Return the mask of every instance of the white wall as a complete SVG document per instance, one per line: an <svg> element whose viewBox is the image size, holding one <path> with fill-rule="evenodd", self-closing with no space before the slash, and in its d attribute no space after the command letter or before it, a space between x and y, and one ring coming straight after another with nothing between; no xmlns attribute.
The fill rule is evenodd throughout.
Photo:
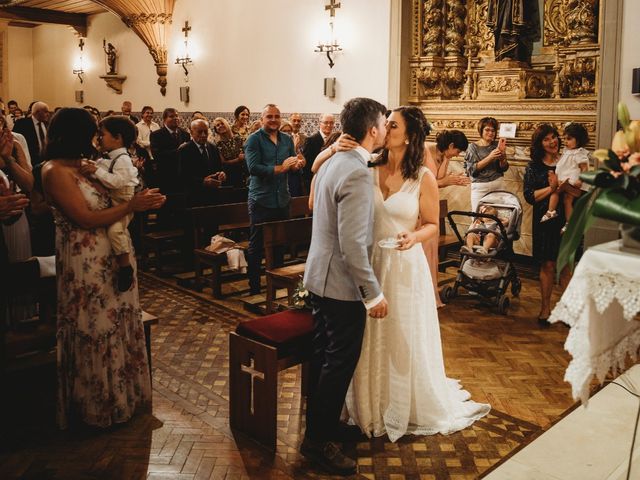
<svg viewBox="0 0 640 480"><path fill-rule="evenodd" d="M47 101L51 106L74 105L74 91L81 88L85 94L84 104L92 104L102 110L118 109L124 99L133 101L135 110L147 103L158 109L171 105L183 110L232 111L238 104L247 104L253 112L269 102L278 103L283 111L317 112L338 111L346 100L355 96L369 96L387 104L389 92L389 62L390 0L348 0L337 13L336 37L345 50L335 57L336 65L330 70L326 57L313 51L324 30L328 32L328 15L324 10L325 0L270 0L266 2L251 0L189 0L176 2L169 44L169 72L166 98L160 94L153 61L142 41L115 16L109 13L91 16L85 50L85 83L81 85L71 72L78 49L78 39L69 27L46 25L33 28L34 78L33 97ZM191 100L188 106L179 101L179 87L185 85L181 67L173 64L182 44L183 36L181 29L186 19L191 26L190 49L194 64L190 69ZM123 95L117 95L99 78L105 71L102 43L104 37L119 50L118 73L128 77L123 86ZM323 77L337 77L337 97L332 100L323 96Z"/></svg>
<svg viewBox="0 0 640 480"><path fill-rule="evenodd" d="M637 25L637 21L640 16L640 1L636 0L625 0L624 5L622 33L623 31L620 72L621 76L620 81L620 101L625 102L630 110L631 119L640 119L640 95L632 95L631 90L633 68L640 68L640 54L638 48Z"/></svg>
<svg viewBox="0 0 640 480"><path fill-rule="evenodd" d="M8 88L5 102L12 99L17 101L22 108L26 108L28 104L32 101L34 88L33 79L33 58L32 29L13 27L8 27L8 79L7 84Z"/></svg>

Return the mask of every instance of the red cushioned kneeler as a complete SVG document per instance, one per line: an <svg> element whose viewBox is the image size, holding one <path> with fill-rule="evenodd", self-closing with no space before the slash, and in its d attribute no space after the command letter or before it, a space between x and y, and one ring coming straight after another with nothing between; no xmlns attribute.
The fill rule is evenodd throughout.
<svg viewBox="0 0 640 480"><path fill-rule="evenodd" d="M302 363L302 393L306 394L306 384L305 379L308 368L306 362L311 352L311 342L313 323L311 312L305 310L288 310L241 323L229 337L229 394L230 424L232 428L243 432L273 450L276 448L277 404L277 372Z"/></svg>

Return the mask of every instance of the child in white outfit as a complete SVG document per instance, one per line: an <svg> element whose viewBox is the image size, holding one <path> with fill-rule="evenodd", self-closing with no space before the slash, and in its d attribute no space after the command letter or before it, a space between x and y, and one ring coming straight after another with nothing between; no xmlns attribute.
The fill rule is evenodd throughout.
<svg viewBox="0 0 640 480"><path fill-rule="evenodd" d="M573 201L581 195L582 191L586 191L590 188L580 180L580 174L588 169L589 163L589 152L584 147L588 142L588 133L582 124L572 122L564 128L564 138L566 147L556 166L555 172L557 176L560 187L550 195L548 210L540 221L545 222L558 216L556 209L562 197L566 221L568 222L573 210ZM566 229L566 224L562 231Z"/></svg>
<svg viewBox="0 0 640 480"><path fill-rule="evenodd" d="M102 151L108 154L108 158L103 158L96 161L85 161L80 170L83 175L91 175L99 180L109 191L113 206L130 201L133 196L135 188L138 184L138 170L133 164L127 149L136 139L136 129L132 122L126 117L111 116L101 120L99 127L99 141ZM109 239L119 267L118 278L118 289L123 292L129 290L133 282L133 270L130 259L131 247L131 239L127 228L133 216L128 214L110 226L107 231Z"/></svg>

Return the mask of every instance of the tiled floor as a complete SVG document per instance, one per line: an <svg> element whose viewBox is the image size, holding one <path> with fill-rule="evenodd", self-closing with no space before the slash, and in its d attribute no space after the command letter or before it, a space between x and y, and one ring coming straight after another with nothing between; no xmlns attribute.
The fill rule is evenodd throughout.
<svg viewBox="0 0 640 480"><path fill-rule="evenodd" d="M144 309L159 316L160 324L153 327L154 406L152 415L142 415L126 425L106 431L58 432L53 421L55 385L52 368L22 374L27 377L13 378L7 406L1 410L6 416L0 441L0 478L51 479L171 478L180 479L221 478L325 478L297 453L301 438L304 402L299 398L299 369L284 371L279 384L278 448L276 456L228 429L227 382L227 334L239 322L249 318L238 296L217 303L207 299L207 292L198 296L146 275L141 282L141 299ZM572 405L569 387L561 380L569 358L562 347L567 330L559 325L541 331L536 324L536 282L524 279L524 290L509 316L501 316L473 299L457 299L439 312L447 372L449 376L460 379L476 401L492 403L492 413L466 430L449 436L407 437L394 444L383 438L346 446L348 453L358 457L359 478L394 479L473 479L538 435Z"/></svg>

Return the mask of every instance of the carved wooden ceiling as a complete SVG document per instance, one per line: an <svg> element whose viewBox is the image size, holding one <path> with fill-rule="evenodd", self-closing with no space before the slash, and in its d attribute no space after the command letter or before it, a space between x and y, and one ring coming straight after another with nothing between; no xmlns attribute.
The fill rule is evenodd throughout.
<svg viewBox="0 0 640 480"><path fill-rule="evenodd" d="M167 80L167 38L169 34L175 0L0 0L0 17L26 26L30 24L47 23L65 24L74 28L80 37L87 37L87 15L108 11L119 17L144 43L148 48L155 65L161 92L165 96Z"/></svg>

